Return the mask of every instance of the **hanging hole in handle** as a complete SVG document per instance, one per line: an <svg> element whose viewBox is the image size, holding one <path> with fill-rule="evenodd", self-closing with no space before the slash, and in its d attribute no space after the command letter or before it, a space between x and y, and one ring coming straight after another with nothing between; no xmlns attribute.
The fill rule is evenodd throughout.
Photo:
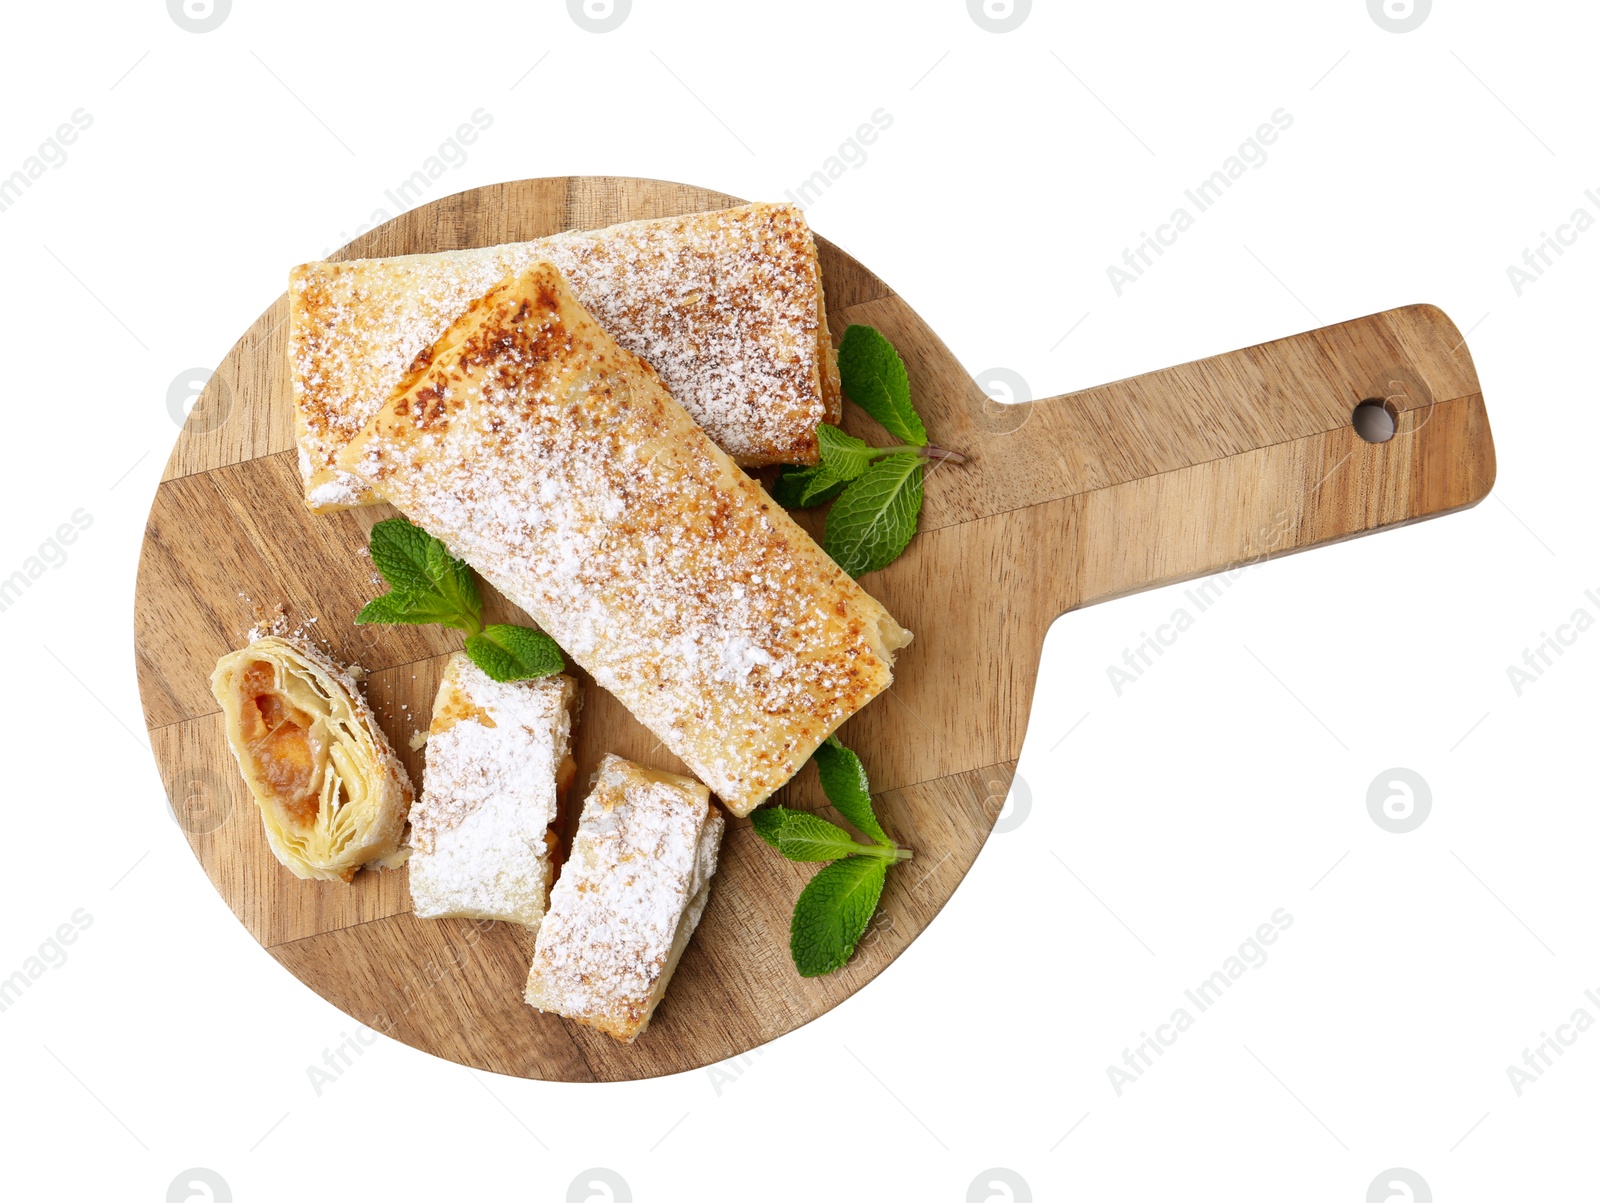
<svg viewBox="0 0 1600 1203"><path fill-rule="evenodd" d="M1351 420L1353 428L1362 439L1370 443L1383 443L1392 439L1396 431L1397 419L1395 411L1387 401L1370 397L1360 402L1352 412Z"/></svg>

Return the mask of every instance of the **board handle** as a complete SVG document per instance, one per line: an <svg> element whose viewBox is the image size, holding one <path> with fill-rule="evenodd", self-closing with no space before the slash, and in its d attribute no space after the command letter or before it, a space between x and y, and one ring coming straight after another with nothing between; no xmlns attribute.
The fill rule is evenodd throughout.
<svg viewBox="0 0 1600 1203"><path fill-rule="evenodd" d="M1055 612L1465 508L1487 496L1496 475L1494 446L1479 384L1463 335L1437 306L1411 305L1060 397L1019 405L998 406L979 389L951 437L969 440L979 471L935 501L932 525L967 521L978 514L961 510L978 502L997 518L1036 506L1058 504L1072 529L1068 572L1052 574Z"/></svg>

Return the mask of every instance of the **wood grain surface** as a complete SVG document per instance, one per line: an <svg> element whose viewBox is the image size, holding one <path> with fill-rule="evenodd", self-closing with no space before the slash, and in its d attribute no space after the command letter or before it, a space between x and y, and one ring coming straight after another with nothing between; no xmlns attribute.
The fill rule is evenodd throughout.
<svg viewBox="0 0 1600 1203"><path fill-rule="evenodd" d="M917 638L898 660L895 685L841 732L866 761L886 828L917 850L917 860L892 872L880 913L848 968L824 979L801 980L788 962L787 933L791 905L813 868L780 860L741 819L730 824L708 910L647 1033L630 1047L522 1003L532 939L516 925L414 919L404 870L360 873L351 885L298 881L269 854L258 813L232 762L207 678L262 612L280 604L291 623L309 623L332 654L367 668L369 699L416 782L423 767L408 739L426 724L440 668L461 636L438 628L353 626L351 617L381 587L358 551L387 506L316 517L303 508L293 446L284 296L242 336L209 382L173 452L149 516L137 587L135 629L141 695L159 767L197 858L248 931L297 977L361 1022L444 1058L507 1074L566 1081L626 1080L686 1070L740 1054L821 1015L875 978L933 919L973 863L1003 803L1024 737L1042 643L1051 621L1071 608L1469 506L1488 494L1496 471L1492 439L1471 358L1455 325L1435 307L1407 307L1054 399L1007 407L992 402L909 307L852 257L818 238L834 338L851 322L872 323L900 349L932 441L973 461L930 471L920 533L902 559L862 581ZM464 248L732 205L736 198L676 183L593 177L531 180L477 189L418 208L357 239L334 257L351 258ZM577 740L581 784L606 750L680 772L681 766L605 692L587 681ZM1382 399L1398 427L1389 442L1367 444L1352 429L1353 406ZM810 766L777 796L782 803L830 813ZM845 428L876 443L888 440L857 408L846 406ZM492 621L524 621L489 590Z"/></svg>

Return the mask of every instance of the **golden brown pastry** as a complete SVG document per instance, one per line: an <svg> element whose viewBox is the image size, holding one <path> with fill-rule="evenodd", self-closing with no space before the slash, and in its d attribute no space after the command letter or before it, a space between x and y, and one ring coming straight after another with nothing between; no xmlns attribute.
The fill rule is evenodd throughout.
<svg viewBox="0 0 1600 1203"><path fill-rule="evenodd" d="M400 842L413 794L411 782L350 675L308 644L269 635L220 658L210 684L224 716L227 737L243 777L260 809L268 842L277 858L299 878L349 881L362 866L389 867L405 860Z"/></svg>
<svg viewBox="0 0 1600 1203"><path fill-rule="evenodd" d="M338 464L444 543L525 611L740 816L787 782L831 732L890 683L893 656L911 637L733 462L670 396L650 366L618 345L578 302L555 267L544 262L492 289L428 351L427 363L342 452Z"/></svg>
<svg viewBox="0 0 1600 1203"><path fill-rule="evenodd" d="M585 804L571 854L551 894L550 907L541 926L525 991L525 1001L541 1010L558 1013L629 1043L644 1031L706 906L725 824L700 783L608 755L602 761Z"/></svg>
<svg viewBox="0 0 1600 1203"><path fill-rule="evenodd" d="M576 769L570 753L573 710L578 700L577 682L564 674L502 683L493 680L460 651L448 661L433 708L421 794L411 810L409 881L414 914L423 918L461 917L511 921L537 929L548 901L560 803Z"/></svg>
<svg viewBox="0 0 1600 1203"><path fill-rule="evenodd" d="M553 261L611 337L652 364L677 400L736 461L745 465L817 463L816 426L840 420L841 396L815 244L800 209L792 205L752 204L725 210L627 223L593 231L574 231L530 242L433 254L301 265L290 274L289 353L301 471L309 507L318 513L368 503L362 484L337 470L336 454L358 433L422 355L471 304L499 281L540 261Z"/></svg>

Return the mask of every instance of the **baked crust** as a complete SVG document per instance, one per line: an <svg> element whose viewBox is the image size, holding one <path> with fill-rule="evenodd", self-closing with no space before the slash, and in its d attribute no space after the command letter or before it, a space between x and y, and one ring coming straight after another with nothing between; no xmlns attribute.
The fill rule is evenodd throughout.
<svg viewBox="0 0 1600 1203"><path fill-rule="evenodd" d="M571 853L551 894L550 908L540 929L524 999L537 1009L557 1013L630 1043L644 1031L706 906L724 826L722 814L710 804L706 788L692 779L649 769L608 753L602 761L582 813Z"/></svg>
<svg viewBox="0 0 1600 1203"><path fill-rule="evenodd" d="M579 698L576 682L565 674L503 683L494 681L460 651L447 662L432 712L422 790L411 810L409 882L414 914L421 918L463 917L514 922L536 929L547 907L560 803L572 770L570 752L573 712Z"/></svg>
<svg viewBox="0 0 1600 1203"><path fill-rule="evenodd" d="M300 265L289 276L289 354L301 471L309 508L320 513L368 503L361 483L338 473L336 457L453 321L496 282L543 259L556 263L581 301L619 343L651 362L675 397L740 464L816 463L816 424L840 421L841 393L815 244L800 209L792 205L752 204L721 211L633 222L594 231L574 231L531 242L424 255Z"/></svg>
<svg viewBox="0 0 1600 1203"><path fill-rule="evenodd" d="M744 815L787 781L831 732L890 683L893 653L911 637L733 462L670 397L652 368L617 344L578 302L554 265L541 263L489 290L430 350L426 364L342 452L338 463L444 543L523 609L714 791L735 815Z"/></svg>
<svg viewBox="0 0 1600 1203"><path fill-rule="evenodd" d="M245 782L260 808L268 842L276 858L299 878L349 881L362 866L388 867L404 862L405 850L399 845L413 795L412 783L347 670L305 642L268 635L219 659L210 682L224 717L226 735Z"/></svg>

